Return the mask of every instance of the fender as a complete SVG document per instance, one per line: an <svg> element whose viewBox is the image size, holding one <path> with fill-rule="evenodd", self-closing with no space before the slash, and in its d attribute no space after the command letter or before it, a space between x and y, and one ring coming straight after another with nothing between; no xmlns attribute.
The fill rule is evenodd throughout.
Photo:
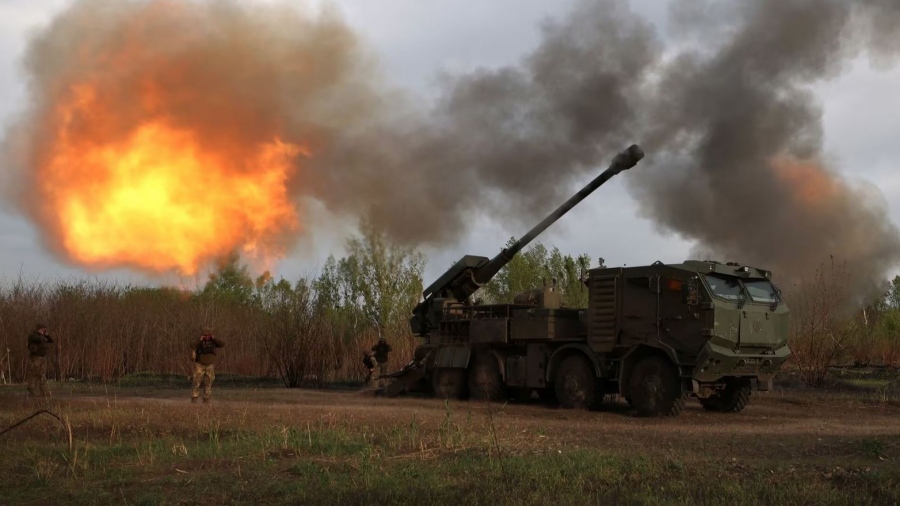
<svg viewBox="0 0 900 506"><path fill-rule="evenodd" d="M472 346L468 345L450 345L448 346L442 346L437 349L435 354L434 365L437 368L456 368L467 369L472 353Z"/></svg>
<svg viewBox="0 0 900 506"><path fill-rule="evenodd" d="M587 357L593 365L595 373L597 377L602 377L604 373L603 368L596 354L585 344L567 344L555 350L551 355L548 361L548 365L545 380L550 384L561 356L566 354L570 351L576 350Z"/></svg>

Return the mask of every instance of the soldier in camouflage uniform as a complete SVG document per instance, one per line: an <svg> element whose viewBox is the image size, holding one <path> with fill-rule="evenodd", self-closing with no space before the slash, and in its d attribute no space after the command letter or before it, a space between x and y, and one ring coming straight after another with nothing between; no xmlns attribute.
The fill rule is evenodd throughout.
<svg viewBox="0 0 900 506"><path fill-rule="evenodd" d="M47 326L43 324L38 324L35 329L28 337L29 365L26 376L28 392L30 397L34 397L41 396L47 398L50 394L46 378L47 366L47 352L54 342L51 336L49 335Z"/></svg>
<svg viewBox="0 0 900 506"><path fill-rule="evenodd" d="M387 369L388 355L392 350L391 346L387 343L385 339L381 338L376 345L372 347L371 351L374 352L374 356L378 363L379 367L379 376L383 376L387 374ZM378 382L380 386L383 386L386 380L379 378Z"/></svg>
<svg viewBox="0 0 900 506"><path fill-rule="evenodd" d="M363 362L368 371L365 383L367 387L374 386L374 374L377 363L374 352L372 351L368 351L364 353Z"/></svg>
<svg viewBox="0 0 900 506"><path fill-rule="evenodd" d="M194 362L194 367L191 402L196 403L198 399L201 383L204 387L203 396L203 403L209 402L211 395L211 389L215 376L214 366L216 358L216 349L221 348L225 346L223 342L213 336L211 327L204 328L201 336L194 348L192 355Z"/></svg>

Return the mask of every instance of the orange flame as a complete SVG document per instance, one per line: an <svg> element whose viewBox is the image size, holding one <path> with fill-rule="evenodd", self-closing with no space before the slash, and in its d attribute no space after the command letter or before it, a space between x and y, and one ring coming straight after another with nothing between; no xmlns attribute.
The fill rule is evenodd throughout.
<svg viewBox="0 0 900 506"><path fill-rule="evenodd" d="M51 218L57 223L61 245L72 259L86 265L104 267L125 265L158 272L174 270L190 275L212 259L239 247L252 257L268 258L282 254L275 239L281 234L298 231L299 220L287 188L288 180L294 176L296 156L310 154L306 148L274 138L256 145L213 150L198 132L175 126L162 115L149 115L130 131L116 135L107 134L115 112L105 110L96 86L84 84L71 87L69 98L55 109L58 130L53 148L37 177ZM148 86L142 99L147 103L158 103L160 90Z"/></svg>
<svg viewBox="0 0 900 506"><path fill-rule="evenodd" d="M837 180L820 165L811 161L804 161L782 158L772 160L772 166L777 177L788 187L795 198L806 208L812 210L824 206L828 206L831 202L842 190Z"/></svg>

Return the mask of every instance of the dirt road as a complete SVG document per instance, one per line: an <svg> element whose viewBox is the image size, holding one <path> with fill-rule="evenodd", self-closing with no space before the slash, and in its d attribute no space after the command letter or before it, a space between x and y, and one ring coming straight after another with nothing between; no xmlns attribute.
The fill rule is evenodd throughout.
<svg viewBox="0 0 900 506"><path fill-rule="evenodd" d="M450 402L414 397L387 399L366 392L268 388L258 389L218 388L210 405L194 405L189 402L187 389L110 389L74 387L57 389L55 401L85 415L109 405L144 414L142 420L149 426L170 426L177 431L178 420L193 419L199 413L209 412L225 426L237 424L242 430L252 426L329 426L377 433L414 424L425 435L451 423L475 433L492 429L509 448L524 451L558 451L574 448L595 448L608 452L628 454L676 453L704 458L777 458L781 460L852 456L865 452L900 456L900 403L859 394L823 394L783 391L755 394L748 409L738 414L709 413L695 401L689 401L684 413L676 418L640 419L622 402L609 403L603 411L589 412L549 408L541 404L492 404L466 401ZM0 391L6 402L19 403L20 393L5 388ZM866 441L877 437L882 442L867 450Z"/></svg>

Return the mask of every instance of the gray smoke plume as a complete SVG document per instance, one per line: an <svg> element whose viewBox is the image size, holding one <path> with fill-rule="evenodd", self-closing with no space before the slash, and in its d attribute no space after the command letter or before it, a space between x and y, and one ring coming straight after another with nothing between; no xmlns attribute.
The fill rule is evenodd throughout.
<svg viewBox="0 0 900 506"><path fill-rule="evenodd" d="M363 216L398 240L414 244L445 244L459 237L474 210L529 223L567 196L567 184L605 166L613 153L636 141L650 153L629 184L644 213L661 227L698 242L698 251L771 269L783 280L832 256L852 265L862 294L900 258L900 234L887 217L884 200L876 190L851 184L829 168L822 150L821 107L809 86L840 74L849 59L865 51L882 64L891 64L900 49L894 30L900 20L900 4L894 0L828 0L678 1L673 4L675 37L666 42L622 0L585 1L560 20L545 22L541 44L517 65L444 78L440 101L424 108L384 85L356 36L335 14L317 17L289 8L220 2L86 0L77 2L32 43L28 59L34 104L24 122L8 134L7 145L30 146L19 159L20 183L34 177L42 149L52 144L54 129L42 120L68 84L92 73L101 76L120 115L114 128L99 134L122 135L147 112L131 100L137 75L179 92L168 108L179 124L215 139L270 139L273 135L310 146L312 153L290 185L293 196L316 198L338 215ZM126 63L126 71L111 71L102 56L125 38L147 47ZM83 54L101 55L84 62Z"/></svg>
<svg viewBox="0 0 900 506"><path fill-rule="evenodd" d="M650 96L654 101L645 143L658 162L636 175L632 189L646 214L662 226L699 242L698 251L710 252L719 258L772 268L781 280L796 281L800 273L807 276L831 255L838 262L846 262L853 277L853 293L862 296L880 284L886 271L900 260L900 234L888 218L886 202L876 189L849 183L830 168L823 153L821 122L822 108L808 86L840 74L847 60L867 48L884 62L897 53L897 38L887 27L900 20L900 3L803 0L761 0L732 3L718 13L682 19L684 31L696 33L713 24L726 27L720 40L713 41L716 51L686 50L662 66L661 78Z"/></svg>
<svg viewBox="0 0 900 506"><path fill-rule="evenodd" d="M457 238L465 228L470 208L508 220L519 218L529 223L567 197L564 189L573 177L606 165L613 154L634 141L641 95L634 84L658 58L660 47L650 24L630 14L624 3L603 1L584 4L562 22L547 22L543 27L543 43L519 65L447 78L441 100L424 115L413 113L388 124L382 117L351 132L343 132L325 156L314 160L318 195L340 212L350 209L363 213L398 239L416 242L443 242Z"/></svg>
<svg viewBox="0 0 900 506"><path fill-rule="evenodd" d="M620 1L583 2L561 22L546 24L541 45L518 66L478 72L449 81L442 101L426 118L395 139L382 128L368 140L353 138L324 163L328 167L352 167L331 172L334 186L360 184L391 196L373 208L376 220L398 237L422 240L452 238L461 227L464 209L495 201L507 214L532 219L565 196L558 193L572 177L603 165L611 152L636 139L652 154L632 176L630 187L645 214L661 227L697 241L696 255L771 268L782 281L793 282L830 258L849 264L854 294L864 295L883 282L883 274L900 260L900 233L888 218L886 202L876 189L844 180L828 166L822 149L821 108L809 85L838 76L849 59L865 51L883 63L897 55L898 41L891 30L900 15L900 3L883 0L850 3L838 0L765 0L722 2L682 1L671 5L678 36L670 42L681 51L666 50L652 29ZM369 182L356 179L374 152L386 155L373 167L398 169L374 174ZM403 219L411 209L423 212L424 220ZM389 179L389 174L402 176L409 184ZM351 200L361 193L354 191L343 195Z"/></svg>

